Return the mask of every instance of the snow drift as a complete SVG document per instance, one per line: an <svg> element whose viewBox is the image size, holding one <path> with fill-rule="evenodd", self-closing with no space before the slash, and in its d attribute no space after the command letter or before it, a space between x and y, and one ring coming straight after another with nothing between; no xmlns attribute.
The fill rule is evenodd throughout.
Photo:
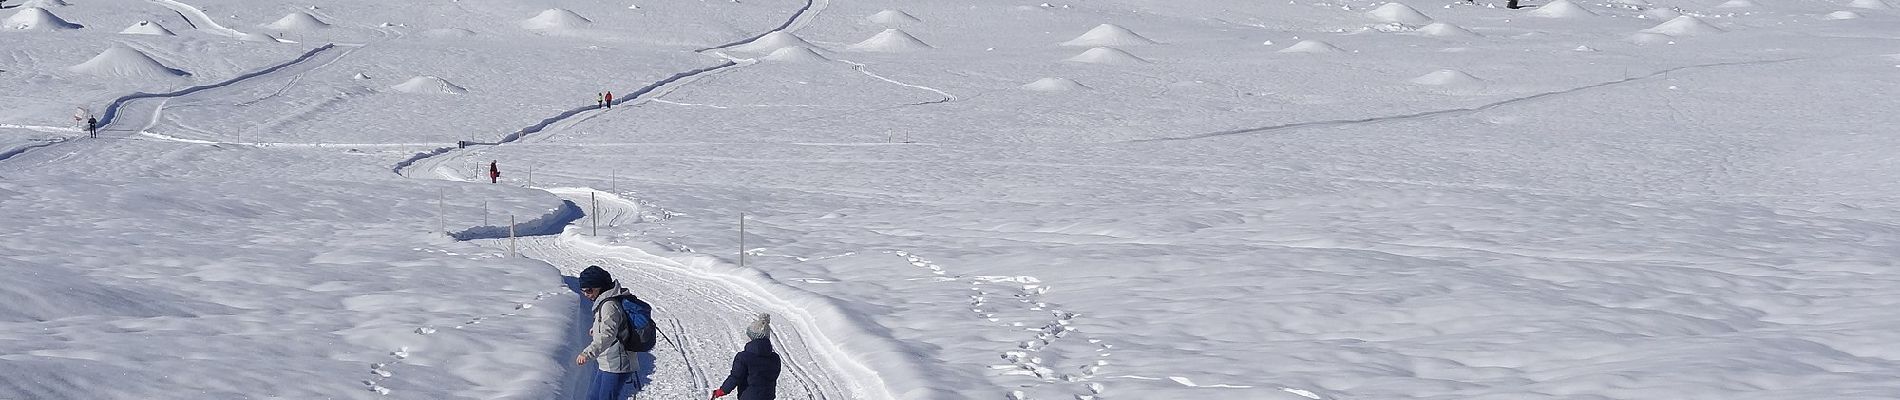
<svg viewBox="0 0 1900 400"><path fill-rule="evenodd" d="M0 22L0 28L12 30L63 30L84 28L82 25L69 22L57 16L44 8L38 7L24 7L19 11Z"/></svg>
<svg viewBox="0 0 1900 400"><path fill-rule="evenodd" d="M1675 36L1685 36L1720 33L1725 31L1694 16L1682 15L1651 28L1640 31L1646 33L1651 33Z"/></svg>
<svg viewBox="0 0 1900 400"><path fill-rule="evenodd" d="M820 54L808 47L786 47L775 50L770 54L761 58L768 61L800 63L827 62L831 60Z"/></svg>
<svg viewBox="0 0 1900 400"><path fill-rule="evenodd" d="M1483 83L1484 81L1469 74L1462 71L1451 69L1442 69L1411 79L1410 82L1422 85L1441 86L1449 86L1472 85Z"/></svg>
<svg viewBox="0 0 1900 400"><path fill-rule="evenodd" d="M271 23L264 25L268 29L294 31L324 29L332 25L325 22L306 12L292 12Z"/></svg>
<svg viewBox="0 0 1900 400"><path fill-rule="evenodd" d="M175 33L169 30L158 23L149 21L140 21L122 30L120 34L135 34L165 36L175 36Z"/></svg>
<svg viewBox="0 0 1900 400"><path fill-rule="evenodd" d="M1122 50L1109 47L1095 47L1067 59L1067 61L1098 64L1137 64L1146 63L1149 61Z"/></svg>
<svg viewBox="0 0 1900 400"><path fill-rule="evenodd" d="M556 8L542 11L534 17L522 21L521 26L526 29L544 31L562 31L582 28L594 22L570 10Z"/></svg>
<svg viewBox="0 0 1900 400"><path fill-rule="evenodd" d="M1045 77L1033 82L1020 86L1020 88L1028 91L1051 92L1071 91L1087 89L1088 87L1068 78L1050 77Z"/></svg>
<svg viewBox="0 0 1900 400"><path fill-rule="evenodd" d="M1376 20L1384 22L1417 25L1429 23L1434 20L1414 8L1401 3L1386 3L1365 14Z"/></svg>
<svg viewBox="0 0 1900 400"><path fill-rule="evenodd" d="M849 50L876 52L897 52L930 49L934 47L899 29L886 29L877 35L848 47Z"/></svg>
<svg viewBox="0 0 1900 400"><path fill-rule="evenodd" d="M1110 24L1101 24L1073 39L1060 43L1064 46L1126 46L1155 44L1156 42L1121 26Z"/></svg>
<svg viewBox="0 0 1900 400"><path fill-rule="evenodd" d="M782 31L773 31L755 40L730 48L735 51L757 53L769 53L783 48L796 47L815 47L814 45L793 34Z"/></svg>
<svg viewBox="0 0 1900 400"><path fill-rule="evenodd" d="M466 94L468 89L438 77L425 75L412 78L400 84L389 87L398 92L418 94Z"/></svg>
<svg viewBox="0 0 1900 400"><path fill-rule="evenodd" d="M1441 22L1435 22L1418 29L1419 33L1427 36L1438 37L1456 38L1467 37L1474 37L1481 36L1476 33L1454 24Z"/></svg>
<svg viewBox="0 0 1900 400"><path fill-rule="evenodd" d="M1556 0L1539 7L1527 13L1529 15L1547 18L1574 18L1595 16L1596 14L1568 0Z"/></svg>
<svg viewBox="0 0 1900 400"><path fill-rule="evenodd" d="M1288 47L1278 51L1282 53L1342 53L1346 51L1327 42L1316 40L1304 40Z"/></svg>
<svg viewBox="0 0 1900 400"><path fill-rule="evenodd" d="M886 9L867 17L868 21L875 23L889 25L901 25L921 23L922 20L912 15L900 10L890 9Z"/></svg>
<svg viewBox="0 0 1900 400"><path fill-rule="evenodd" d="M104 77L141 78L165 78L189 76L188 72L166 66L143 52L121 45L115 45L83 63L68 67L67 70L72 72Z"/></svg>

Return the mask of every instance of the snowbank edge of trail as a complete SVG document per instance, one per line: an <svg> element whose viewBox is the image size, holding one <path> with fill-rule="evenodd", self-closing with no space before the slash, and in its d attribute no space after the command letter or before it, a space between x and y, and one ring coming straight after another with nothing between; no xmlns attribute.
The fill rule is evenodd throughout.
<svg viewBox="0 0 1900 400"><path fill-rule="evenodd" d="M903 348L890 336L873 332L866 326L879 326L876 322L849 312L828 297L785 285L756 270L740 268L710 255L697 254L669 255L652 254L635 248L614 245L571 231L561 233L560 238L583 250L604 256L662 261L653 264L681 274L732 287L737 293L751 293L753 298L770 307L777 323L791 323L797 325L807 344L825 350L812 352L844 375L838 379L847 383L855 398L872 399L897 399L886 382L921 382L928 381L927 376L908 355L912 352Z"/></svg>
<svg viewBox="0 0 1900 400"><path fill-rule="evenodd" d="M507 239L513 236L536 236L561 234L568 225L585 216L584 212L572 201L562 200L560 206L532 220L517 223L511 226L503 225L487 225L470 227L460 231L449 233L450 237L462 241L482 239Z"/></svg>

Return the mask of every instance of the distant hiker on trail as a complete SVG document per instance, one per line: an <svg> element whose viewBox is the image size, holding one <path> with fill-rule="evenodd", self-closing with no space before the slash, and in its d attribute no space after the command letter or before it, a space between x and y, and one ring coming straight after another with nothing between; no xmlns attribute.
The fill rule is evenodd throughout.
<svg viewBox="0 0 1900 400"><path fill-rule="evenodd" d="M575 359L577 365L583 365L592 358L599 367L587 395L587 400L622 400L639 391L637 372L640 351L650 351L656 331L650 313L651 308L625 288L617 285L608 272L598 266L590 266L581 272L578 279L581 293L592 302L593 320L590 331L591 342Z"/></svg>
<svg viewBox="0 0 1900 400"><path fill-rule="evenodd" d="M497 183L499 176L501 175L499 171L497 161L492 161L489 170L489 175L491 179L491 183Z"/></svg>
<svg viewBox="0 0 1900 400"><path fill-rule="evenodd" d="M737 400L770 400L776 397L776 382L780 374L781 358L774 350L771 343L770 315L761 313L755 319L746 329L746 335L750 340L741 352L734 357L731 372L722 385L712 393L713 400L728 394L736 394Z"/></svg>
<svg viewBox="0 0 1900 400"><path fill-rule="evenodd" d="M609 91L604 93L604 101L606 108L611 109L613 102L613 95L611 91Z"/></svg>
<svg viewBox="0 0 1900 400"><path fill-rule="evenodd" d="M606 101L603 93L597 92L597 109L604 108L606 104Z"/></svg>
<svg viewBox="0 0 1900 400"><path fill-rule="evenodd" d="M87 120L87 125L90 138L97 138L97 122L96 118L88 117Z"/></svg>

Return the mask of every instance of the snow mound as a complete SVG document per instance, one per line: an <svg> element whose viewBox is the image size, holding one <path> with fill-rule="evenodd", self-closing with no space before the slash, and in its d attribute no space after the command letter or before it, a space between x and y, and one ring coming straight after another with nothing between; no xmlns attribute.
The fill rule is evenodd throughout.
<svg viewBox="0 0 1900 400"><path fill-rule="evenodd" d="M873 23L892 25L900 25L921 23L922 20L914 16L903 11L891 9L885 9L866 18Z"/></svg>
<svg viewBox="0 0 1900 400"><path fill-rule="evenodd" d="M1574 18L1595 16L1596 14L1568 0L1555 0L1528 12L1529 15L1548 18Z"/></svg>
<svg viewBox="0 0 1900 400"><path fill-rule="evenodd" d="M1342 53L1346 51L1326 42L1317 40L1304 40L1293 45L1277 51L1283 53Z"/></svg>
<svg viewBox="0 0 1900 400"><path fill-rule="evenodd" d="M467 89L438 77L425 75L412 78L400 84L390 86L393 90L404 93L427 94L441 93L446 94L467 94Z"/></svg>
<svg viewBox="0 0 1900 400"><path fill-rule="evenodd" d="M1071 79L1054 77L1045 77L1033 82L1020 86L1021 89L1032 91L1047 92L1054 92L1084 90L1089 88Z"/></svg>
<svg viewBox="0 0 1900 400"><path fill-rule="evenodd" d="M361 80L368 80L372 78L365 73L359 72L352 77L352 79Z"/></svg>
<svg viewBox="0 0 1900 400"><path fill-rule="evenodd" d="M1418 32L1427 36L1440 37L1475 37L1480 35L1454 24L1439 22L1434 22L1419 29Z"/></svg>
<svg viewBox="0 0 1900 400"><path fill-rule="evenodd" d="M1573 51L1582 52L1598 52L1599 50L1595 48L1591 47L1587 45L1580 45L1577 47L1572 49Z"/></svg>
<svg viewBox="0 0 1900 400"><path fill-rule="evenodd" d="M1683 15L1680 12L1673 9L1663 8L1657 8L1644 11L1643 16L1649 18L1661 20L1669 20Z"/></svg>
<svg viewBox="0 0 1900 400"><path fill-rule="evenodd" d="M1411 78L1410 82L1422 85L1443 86L1454 86L1479 84L1485 81L1461 71L1450 69L1441 69L1412 79Z"/></svg>
<svg viewBox="0 0 1900 400"><path fill-rule="evenodd" d="M922 41L899 29L887 29L876 35L859 43L849 46L850 50L881 52L896 52L929 49L934 48Z"/></svg>
<svg viewBox="0 0 1900 400"><path fill-rule="evenodd" d="M1148 61L1125 51L1110 47L1095 47L1067 59L1067 61L1085 63L1122 65L1147 63Z"/></svg>
<svg viewBox="0 0 1900 400"><path fill-rule="evenodd" d="M166 66L142 52L122 45L115 45L85 62L66 68L70 72L106 77L151 78L161 78L187 76L192 75L185 71Z"/></svg>
<svg viewBox="0 0 1900 400"><path fill-rule="evenodd" d="M63 0L28 0L20 4L23 7L29 7L48 8L69 6L71 4Z"/></svg>
<svg viewBox="0 0 1900 400"><path fill-rule="evenodd" d="M278 40L274 37L266 34L255 32L245 32L239 38L239 40L253 42L277 42Z"/></svg>
<svg viewBox="0 0 1900 400"><path fill-rule="evenodd" d="M1125 46L1155 44L1158 43L1123 27L1111 24L1101 24L1081 35L1068 41L1060 43L1064 46Z"/></svg>
<svg viewBox="0 0 1900 400"><path fill-rule="evenodd" d="M736 51L758 53L769 53L780 49L794 47L814 47L812 44L797 36L783 31L773 31L755 40L733 47L732 50Z"/></svg>
<svg viewBox="0 0 1900 400"><path fill-rule="evenodd" d="M1822 16L1822 19L1829 20L1840 20L1857 19L1862 17L1862 15L1858 13L1850 11L1836 11Z"/></svg>
<svg viewBox="0 0 1900 400"><path fill-rule="evenodd" d="M1750 0L1730 0L1714 6L1718 8L1751 8L1758 7L1758 4Z"/></svg>
<svg viewBox="0 0 1900 400"><path fill-rule="evenodd" d="M1892 9L1894 8L1883 0L1854 0L1847 6L1857 8L1883 10Z"/></svg>
<svg viewBox="0 0 1900 400"><path fill-rule="evenodd" d="M121 34L136 34L147 35L170 36L175 36L175 33L169 30L158 23L149 21L140 21L120 31Z"/></svg>
<svg viewBox="0 0 1900 400"><path fill-rule="evenodd" d="M458 28L440 28L436 29L430 29L417 33L423 37L434 38L460 38L473 36L477 33L469 29Z"/></svg>
<svg viewBox="0 0 1900 400"><path fill-rule="evenodd" d="M1645 32L1640 32L1629 36L1628 40L1633 43L1642 45L1661 44L1669 43L1675 38L1665 34Z"/></svg>
<svg viewBox="0 0 1900 400"><path fill-rule="evenodd" d="M263 26L271 29L292 31L321 29L330 27L332 25L323 21L314 16L304 12L291 12L276 21Z"/></svg>
<svg viewBox="0 0 1900 400"><path fill-rule="evenodd" d="M1673 36L1683 36L1721 33L1725 31L1694 16L1682 15L1651 28L1640 32L1662 34Z"/></svg>
<svg viewBox="0 0 1900 400"><path fill-rule="evenodd" d="M800 63L811 62L828 62L830 60L812 49L808 47L797 46L799 47L786 47L780 48L765 56L761 59L772 61Z"/></svg>
<svg viewBox="0 0 1900 400"><path fill-rule="evenodd" d="M78 29L84 26L72 23L62 19L42 7L24 7L13 15L0 22L0 28L16 30L55 30Z"/></svg>
<svg viewBox="0 0 1900 400"><path fill-rule="evenodd" d="M534 17L522 21L521 24L524 28L532 30L568 30L581 28L594 22L572 11L557 8L542 11Z"/></svg>
<svg viewBox="0 0 1900 400"><path fill-rule="evenodd" d="M1400 3L1387 3L1366 13L1370 17L1383 22L1397 23L1415 25L1426 24L1434 20L1413 8Z"/></svg>

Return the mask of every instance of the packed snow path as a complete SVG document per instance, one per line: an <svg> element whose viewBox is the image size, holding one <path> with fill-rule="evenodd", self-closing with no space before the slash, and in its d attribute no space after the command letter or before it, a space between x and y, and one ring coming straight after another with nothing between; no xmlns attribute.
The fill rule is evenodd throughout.
<svg viewBox="0 0 1900 400"><path fill-rule="evenodd" d="M744 345L743 328L756 312L774 314L774 349L785 357L784 369L778 385L780 399L828 399L893 398L875 371L851 358L818 328L819 318L803 308L775 296L745 277L719 274L627 246L617 246L580 235L578 228L602 216L613 216L612 225L622 216L642 213L638 203L586 188L548 189L573 203L587 205L598 199L601 205L560 235L528 237L519 242L521 254L550 263L572 277L589 265L599 265L613 273L617 280L655 307L663 339L649 360L642 360L642 398L694 398L706 396L723 381L732 357ZM448 180L478 179L480 163L460 162L477 147L517 142L537 133L570 128L612 109L574 108L512 133L493 143L466 142L419 154L394 166L395 172L408 176L410 171L423 171L430 177ZM772 32L791 30L807 25L828 3L824 0L810 0L781 26L751 38L700 51L725 60L720 64L682 72L632 91L614 102L615 106L650 101L702 77L753 63L724 56L721 50L751 42ZM581 398L591 371L569 369L562 398ZM578 302L575 320L582 325L591 321L589 304ZM573 351L586 344L584 330L569 346Z"/></svg>
<svg viewBox="0 0 1900 400"><path fill-rule="evenodd" d="M800 307L762 292L744 277L711 272L702 265L689 265L632 247L616 245L583 234L596 215L613 221L644 212L637 203L614 195L583 188L557 188L550 191L577 204L589 204L591 194L600 206L597 212L573 225L561 235L528 237L519 242L522 254L557 265L565 274L576 275L588 265L600 265L647 302L654 305L663 338L641 374L648 383L640 398L695 398L704 396L724 380L732 357L744 345L743 328L755 312L773 313L774 345L786 362L779 384L779 398L791 399L889 398L871 368L835 356L842 353L817 327L818 319ZM577 313L585 314L585 303Z"/></svg>

